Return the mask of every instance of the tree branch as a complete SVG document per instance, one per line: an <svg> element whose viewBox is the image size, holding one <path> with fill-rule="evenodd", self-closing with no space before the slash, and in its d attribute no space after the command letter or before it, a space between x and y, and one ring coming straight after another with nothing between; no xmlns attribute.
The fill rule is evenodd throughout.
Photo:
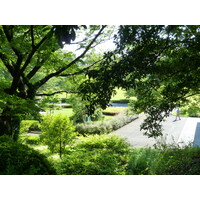
<svg viewBox="0 0 200 200"><path fill-rule="evenodd" d="M28 59L27 57L26 61L21 69L21 72L25 72L24 71L30 62L32 58L35 53L39 48L49 37L53 32L53 28L46 34L48 35L45 35L43 39L35 46L34 47L28 56Z"/></svg>
<svg viewBox="0 0 200 200"><path fill-rule="evenodd" d="M80 92L68 91L56 91L58 92L54 92L49 94L48 93L36 94L36 96L51 96L57 94L66 92L64 93L78 93Z"/></svg>
<svg viewBox="0 0 200 200"><path fill-rule="evenodd" d="M32 47L33 50L35 46L34 41L34 36L33 29L33 25L30 26L31 33Z"/></svg>
<svg viewBox="0 0 200 200"><path fill-rule="evenodd" d="M10 46L18 58L19 57L23 57L21 52L17 49L14 47L13 46L11 43L11 42L13 38L13 34L10 32L9 31L8 27L5 25L3 25L3 27L4 33L6 37L8 42L9 42ZM11 30L12 31L13 26L10 28Z"/></svg>
<svg viewBox="0 0 200 200"><path fill-rule="evenodd" d="M63 67L59 70L55 72L48 75L41 80L34 84L35 88L39 88L40 87L44 84L50 79L53 77L58 76L64 71L80 60L89 50L90 48L102 32L106 26L102 26L102 27L99 31L94 38L86 48L82 54L81 54L75 59L70 63L67 65Z"/></svg>
<svg viewBox="0 0 200 200"><path fill-rule="evenodd" d="M14 70L13 66L9 64L8 60L5 55L0 52L0 58L5 66L13 77L14 71Z"/></svg>
<svg viewBox="0 0 200 200"><path fill-rule="evenodd" d="M69 74L62 74L58 75L61 76L65 77L77 75L82 73L91 68L96 64L104 59L104 58L100 60L95 62L91 65L87 67L86 67L83 69L77 72L76 72Z"/></svg>

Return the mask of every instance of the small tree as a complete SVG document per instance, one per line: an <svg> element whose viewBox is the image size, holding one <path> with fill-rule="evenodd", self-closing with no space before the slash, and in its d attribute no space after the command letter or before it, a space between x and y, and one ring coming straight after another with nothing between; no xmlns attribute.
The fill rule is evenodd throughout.
<svg viewBox="0 0 200 200"><path fill-rule="evenodd" d="M61 158L67 144L70 144L76 137L75 127L74 127L72 123L67 116L64 116L60 114L56 116L47 115L44 118L41 125L42 135L41 137L43 141L48 147L52 153L59 153L60 157Z"/></svg>

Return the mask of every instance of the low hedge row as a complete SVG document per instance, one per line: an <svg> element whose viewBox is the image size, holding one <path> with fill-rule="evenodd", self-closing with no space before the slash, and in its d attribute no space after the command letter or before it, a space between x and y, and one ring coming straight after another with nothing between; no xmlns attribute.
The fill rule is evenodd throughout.
<svg viewBox="0 0 200 200"><path fill-rule="evenodd" d="M113 118L107 121L95 122L89 122L78 124L76 126L76 130L79 134L83 135L94 134L98 134L109 133L120 128L136 119L137 117L136 115L128 116L127 117L125 113L121 113L119 114Z"/></svg>

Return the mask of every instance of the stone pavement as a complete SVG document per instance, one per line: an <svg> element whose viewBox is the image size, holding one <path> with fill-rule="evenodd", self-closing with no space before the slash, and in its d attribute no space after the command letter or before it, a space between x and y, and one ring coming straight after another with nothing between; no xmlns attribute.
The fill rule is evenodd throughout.
<svg viewBox="0 0 200 200"><path fill-rule="evenodd" d="M163 136L156 139L152 138L148 138L148 137L143 135L143 131L140 130L140 126L143 121L146 117L143 115L139 115L139 118L123 127L113 132L113 134L117 134L121 135L126 138L129 143L134 147L132 148L147 147L153 147L155 143L156 144L160 143L173 144L186 145L192 142L196 146L200 146L200 118L182 117L181 116L181 120L179 120L175 121L175 117L171 115L166 120L163 124Z"/></svg>

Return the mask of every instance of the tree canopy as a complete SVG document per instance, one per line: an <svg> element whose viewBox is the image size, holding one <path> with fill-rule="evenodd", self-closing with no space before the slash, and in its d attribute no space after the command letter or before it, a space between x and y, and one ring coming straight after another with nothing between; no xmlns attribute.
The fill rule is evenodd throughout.
<svg viewBox="0 0 200 200"><path fill-rule="evenodd" d="M108 33L110 34L111 30L106 30L106 26L86 26L70 25L60 26L49 25L45 26L27 25L25 26L9 25L0 26L0 82L1 86L0 91L0 121L1 131L0 135L7 134L17 138L19 127L19 122L22 116L39 110L35 101L35 96L49 96L63 91L68 92L80 92L88 110L89 114L93 113L96 107L100 106L105 109L109 104L111 98L117 87L127 90L132 89L137 100L131 102L133 110L139 112L145 112L147 117L142 126L146 134L150 137L155 137L162 134L161 122L167 117L174 108L187 101L188 98L199 94L200 79L199 70L200 26L193 26L179 25L175 26L153 25L139 25L135 26L127 25L120 26L114 37L116 46L115 50L104 53L103 57L96 55L92 57L87 53L102 41L106 39ZM78 44L81 53L78 55L70 51L63 51L63 46L72 44ZM83 37L78 43L75 39L82 33ZM87 74L83 76L75 80L80 74ZM56 88L52 86L59 86Z"/></svg>
<svg viewBox="0 0 200 200"><path fill-rule="evenodd" d="M0 72L1 70L0 79L1 86L0 91L0 117L1 135L5 134L12 135L17 137L19 126L20 116L33 111L38 110L34 100L36 95L42 95L40 91L44 91L45 84L54 78L63 78L62 81L68 79L69 81L71 77L82 73L89 69L92 66L82 65L80 64L83 58L89 50L102 40L101 36L106 26L91 26L87 27L85 26L71 25L47 26L29 25L25 26L11 25L0 26ZM78 44L83 51L77 56L69 51L64 52L60 50L64 45L68 45L75 41L77 35L79 30L85 33L83 40ZM65 91L71 88L66 86ZM64 81L66 85L68 83Z"/></svg>
<svg viewBox="0 0 200 200"><path fill-rule="evenodd" d="M200 26L163 26L157 25L129 26L125 25L120 27L115 37L116 49L104 55L105 59L99 64L99 68L88 74L89 79L80 86L80 90L83 94L83 99L87 99L89 103L88 106L89 111L93 112L95 106L100 105L103 109L108 105L111 97L114 92L116 87L120 87L128 90L133 88L137 100L131 103L133 110L139 112L145 112L147 116L141 128L145 130L145 134L152 138L162 134L162 128L161 123L170 113L175 107L180 106L183 102L187 101L188 97L200 94L200 53Z"/></svg>

